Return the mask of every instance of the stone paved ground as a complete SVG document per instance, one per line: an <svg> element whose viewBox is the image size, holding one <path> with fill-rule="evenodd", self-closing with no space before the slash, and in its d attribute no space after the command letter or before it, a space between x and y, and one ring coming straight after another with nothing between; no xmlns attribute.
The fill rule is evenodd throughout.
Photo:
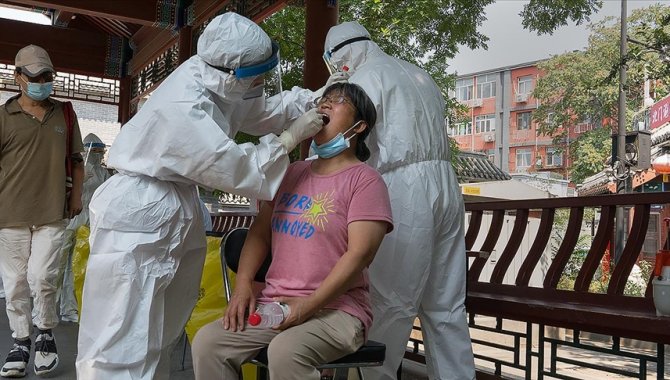
<svg viewBox="0 0 670 380"><path fill-rule="evenodd" d="M74 361L76 357L76 340L78 329L78 325L74 323L61 322L54 332L59 353L59 367L51 373L47 375L39 377L34 374L32 370L33 352L30 360L28 374L24 379L43 379L76 380ZM184 365L184 370L182 370L182 355L185 341L181 340L173 352L172 357L172 369L170 380L194 380L190 351L187 345L186 350ZM12 347L12 340L7 317L5 310L5 304L4 299L0 299L0 359L4 364L4 359L9 351Z"/></svg>

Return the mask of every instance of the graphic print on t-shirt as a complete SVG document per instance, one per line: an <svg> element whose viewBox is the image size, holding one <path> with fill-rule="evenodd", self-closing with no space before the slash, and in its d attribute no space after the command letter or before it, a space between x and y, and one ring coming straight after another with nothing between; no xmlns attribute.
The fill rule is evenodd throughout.
<svg viewBox="0 0 670 380"><path fill-rule="evenodd" d="M282 193L278 201L275 206L271 223L273 232L288 235L299 238L309 239L313 235L316 230L325 231L328 221L328 215L334 212L333 191L320 193L312 197L307 195L295 193Z"/></svg>

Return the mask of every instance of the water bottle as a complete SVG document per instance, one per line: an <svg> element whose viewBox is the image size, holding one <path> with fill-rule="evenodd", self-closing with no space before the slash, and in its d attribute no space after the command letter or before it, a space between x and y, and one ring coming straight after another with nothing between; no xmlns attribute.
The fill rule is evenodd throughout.
<svg viewBox="0 0 670 380"><path fill-rule="evenodd" d="M269 303L258 303L255 312L249 315L248 320L249 325L256 327L260 327L269 328L281 324L289 314L290 310L288 305L277 302L273 302Z"/></svg>

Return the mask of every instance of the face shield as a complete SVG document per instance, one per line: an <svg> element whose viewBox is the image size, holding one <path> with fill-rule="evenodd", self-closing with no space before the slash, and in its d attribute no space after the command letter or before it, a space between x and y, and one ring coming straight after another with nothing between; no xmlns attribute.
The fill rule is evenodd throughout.
<svg viewBox="0 0 670 380"><path fill-rule="evenodd" d="M281 69L280 63L279 47L277 43L272 42L272 53L270 57L263 62L254 65L242 67L235 69L222 69L223 71L235 76L236 79L243 82L248 82L248 88L242 99L252 99L264 96L273 96L282 92Z"/></svg>
<svg viewBox="0 0 670 380"><path fill-rule="evenodd" d="M322 57L326 65L330 75L334 74L335 72L342 71L348 71L348 67L341 62L334 58L333 59L333 54L344 47L352 43L360 41L371 40L370 38L365 36L360 36L362 37L357 37L346 40L325 51Z"/></svg>
<svg viewBox="0 0 670 380"><path fill-rule="evenodd" d="M106 146L104 143L98 142L93 142L89 143L85 143L84 146L85 152L84 163L85 167L87 164L98 165L102 164L102 158L104 157Z"/></svg>

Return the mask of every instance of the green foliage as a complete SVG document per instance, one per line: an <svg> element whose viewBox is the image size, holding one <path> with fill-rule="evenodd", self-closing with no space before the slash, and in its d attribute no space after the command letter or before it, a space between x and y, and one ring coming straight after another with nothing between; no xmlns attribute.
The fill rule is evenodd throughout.
<svg viewBox="0 0 670 380"><path fill-rule="evenodd" d="M339 7L340 21L356 20L368 29L372 38L388 54L419 65L428 72L443 90L446 99L447 89L452 87L453 77L447 74L448 60L453 57L458 50L458 45L464 45L472 49L486 46L487 38L476 30L485 19L483 8L495 0L392 0L388 1L370 0L363 1L341 0ZM283 87L301 86L304 54L305 18L304 7L290 5L266 20L262 25L271 38L280 42L284 76Z"/></svg>
<svg viewBox="0 0 670 380"><path fill-rule="evenodd" d="M590 21L589 16L598 10L602 7L602 0L531 0L524 8L520 14L523 19L522 24L527 30L535 31L539 34L552 34L558 27L567 25L569 20L573 21L578 25Z"/></svg>
<svg viewBox="0 0 670 380"><path fill-rule="evenodd" d="M584 51L570 52L556 56L540 64L539 68L545 74L539 79L533 95L541 104L532 116L538 124L538 132L554 137L555 142L564 144L568 127L584 122L589 122L607 129L580 136L578 140L569 142L575 146L568 147L572 157L578 157L574 164L572 181L577 183L602 169L603 159L609 152L611 129L617 130L619 80L618 75L612 75L619 67L619 56L620 26L616 19L609 18L590 26L591 34L588 47ZM646 65L648 74L660 63L658 52L648 50L643 54L632 56L627 60L628 78L626 89L627 105L627 125L631 125L632 115L643 106L643 91ZM650 32L651 25L658 25L659 19L667 21L670 7L657 5L645 9L635 10L628 20L629 35L633 38L643 40ZM658 82L655 87L656 99L668 94L668 87ZM670 76L658 77L665 83L670 83Z"/></svg>
<svg viewBox="0 0 670 380"><path fill-rule="evenodd" d="M653 271L653 264L649 261L641 260L636 263L639 268L639 275L635 276L632 272L628 279L624 288L624 295L643 297L646 291L648 281Z"/></svg>
<svg viewBox="0 0 670 380"><path fill-rule="evenodd" d="M557 285L557 289L570 291L574 290L574 286L578 275L585 261L592 244L592 236L588 233L581 233L573 251ZM639 269L638 273L631 273L625 286L624 291L625 295L642 297L645 293L648 281L653 271L653 262L644 260L639 260L636 265ZM563 241L569 218L570 213L569 209L558 209L556 212L550 240L550 247L553 260L558 252L558 250ZM606 293L609 283L611 273L603 273L600 266L596 269L589 287L589 292L594 293ZM585 208L584 211L583 221L590 221L595 222L595 208Z"/></svg>
<svg viewBox="0 0 670 380"><path fill-rule="evenodd" d="M280 46L280 51L282 78L282 85L284 89L289 89L294 86L303 86L303 80L304 57L305 47L304 43L305 29L305 8L300 6L289 5L264 21L261 26L273 40L278 42Z"/></svg>
<svg viewBox="0 0 670 380"><path fill-rule="evenodd" d="M611 134L609 129L603 128L597 128L581 135L570 147L570 155L572 162L570 170L570 178L575 183L583 183L584 179L594 174L599 172L605 167L606 161L611 155Z"/></svg>
<svg viewBox="0 0 670 380"><path fill-rule="evenodd" d="M364 1L352 0L342 0L340 4L340 21L356 20L367 28L373 40L388 54L418 65L426 70L443 90L443 95L448 98L446 90L452 86L453 78L447 75L448 60L458 52L458 45L464 45L472 49L479 48L486 48L487 37L478 32L478 28L485 19L483 8L494 0L417 0Z"/></svg>
<svg viewBox="0 0 670 380"><path fill-rule="evenodd" d="M635 36L629 40L629 49L627 61L632 62L643 62L646 66L648 77L652 79L665 79L668 86L667 78L670 78L670 7L659 7L653 18L646 20L642 20L638 25Z"/></svg>
<svg viewBox="0 0 670 380"><path fill-rule="evenodd" d="M446 111L459 109L458 101L448 96L448 91L453 87L455 76L447 74L448 62L458 51L460 45L471 49L486 48L487 37L477 30L486 19L484 9L495 0L340 0L339 5L339 17L341 21L357 20L370 32L372 38L386 53L418 65L430 74L441 89L446 101ZM261 25L271 38L279 42L281 49L283 84L284 89L302 85L304 62L305 10L300 1L291 4L264 21ZM543 28L555 29L570 19L579 23L588 20L588 16L600 6L597 0L564 0L557 3L533 0L530 8L524 9L524 26L538 30L535 26L540 21ZM457 152L457 144L452 142L452 152Z"/></svg>
<svg viewBox="0 0 670 380"><path fill-rule="evenodd" d="M556 289L565 290L573 290L575 281L581 269L586 258L592 242L592 236L588 233L581 233L578 239L574 249L564 269ZM554 223L550 237L550 245L552 260L555 258L562 243L568 226L570 213L570 209L557 209L554 218ZM585 208L582 220L587 221L593 220L595 215L595 209L591 208ZM600 273L596 273L593 279L600 279Z"/></svg>

